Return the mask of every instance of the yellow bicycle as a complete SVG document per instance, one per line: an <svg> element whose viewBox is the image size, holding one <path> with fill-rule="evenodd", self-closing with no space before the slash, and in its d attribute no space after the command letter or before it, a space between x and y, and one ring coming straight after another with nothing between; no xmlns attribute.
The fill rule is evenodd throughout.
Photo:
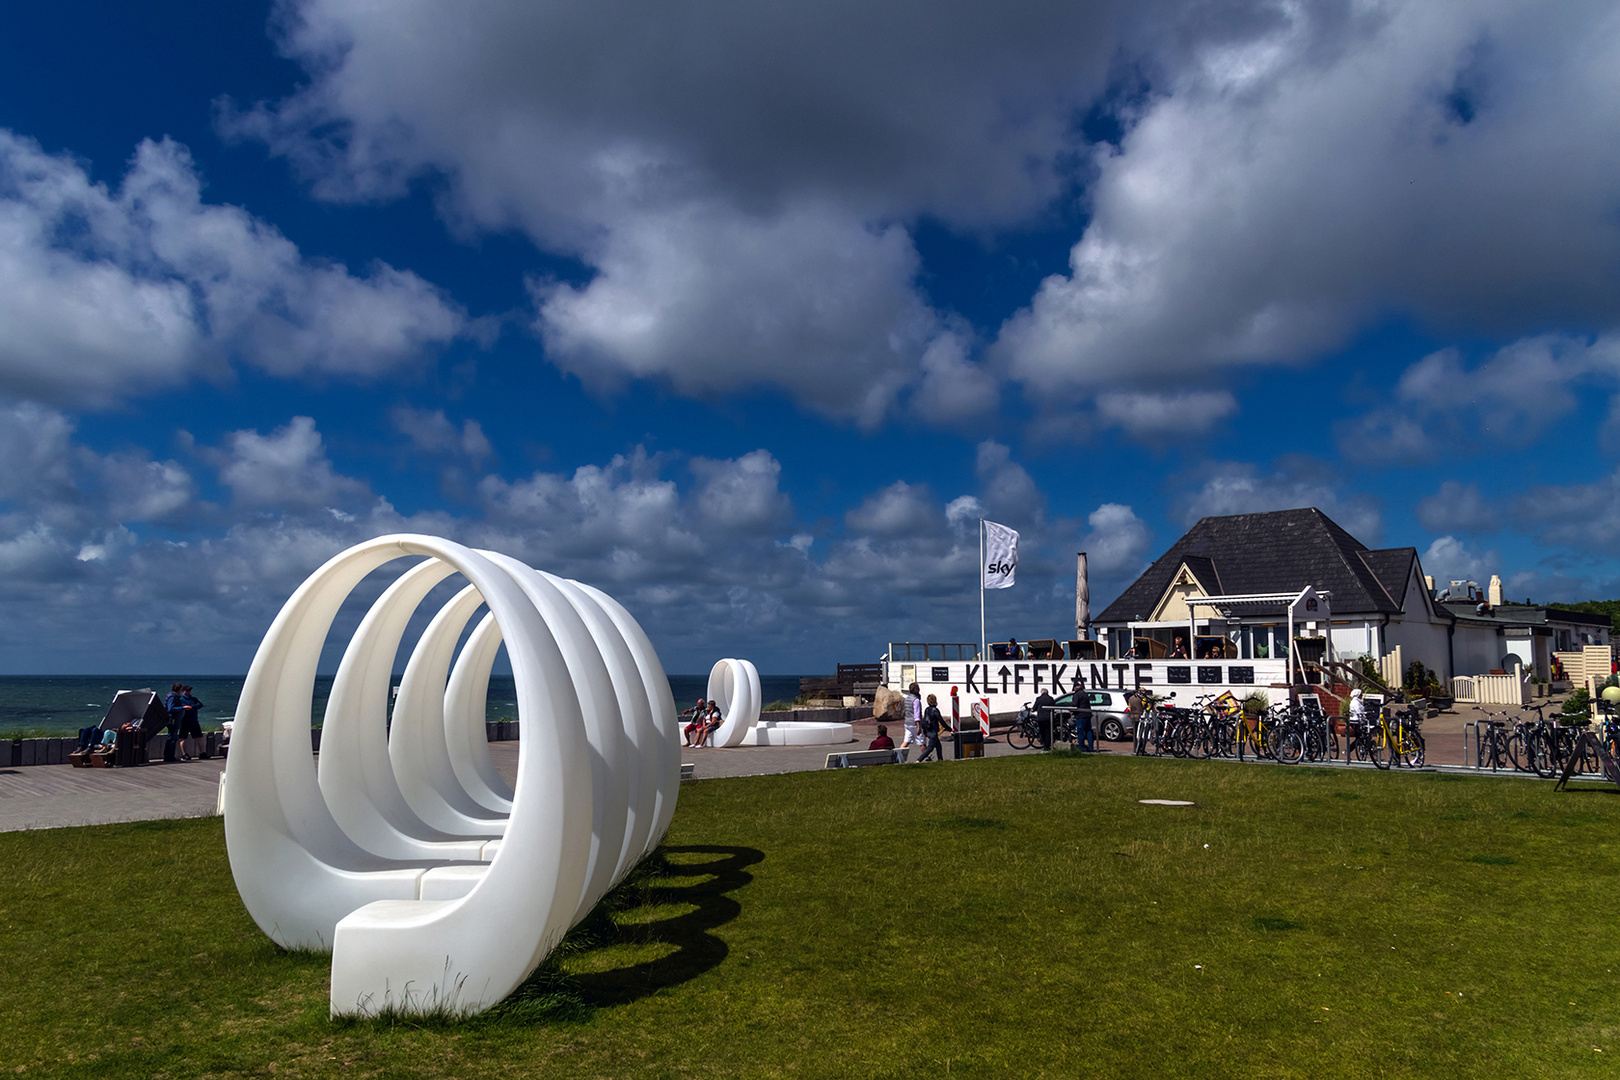
<svg viewBox="0 0 1620 1080"><path fill-rule="evenodd" d="M1387 770L1395 765L1416 768L1425 763L1425 744L1416 715L1410 707L1398 710L1385 706L1380 709L1377 727L1372 739L1371 756L1376 767Z"/></svg>

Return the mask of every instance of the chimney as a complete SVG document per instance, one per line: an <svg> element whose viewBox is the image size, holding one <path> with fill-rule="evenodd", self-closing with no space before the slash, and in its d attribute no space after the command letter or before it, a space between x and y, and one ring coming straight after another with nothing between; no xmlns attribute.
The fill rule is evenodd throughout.
<svg viewBox="0 0 1620 1080"><path fill-rule="evenodd" d="M1501 606L1503 601L1503 588L1500 576L1493 574L1490 579L1488 587L1488 602L1493 609Z"/></svg>

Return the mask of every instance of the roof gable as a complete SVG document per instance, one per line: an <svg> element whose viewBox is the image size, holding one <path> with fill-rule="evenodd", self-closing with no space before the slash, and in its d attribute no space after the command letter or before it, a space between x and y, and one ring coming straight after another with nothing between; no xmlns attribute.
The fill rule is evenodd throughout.
<svg viewBox="0 0 1620 1080"><path fill-rule="evenodd" d="M1188 614L1186 597L1220 595L1219 581L1212 561L1205 557L1193 556L1185 559L1173 575L1154 608L1151 617L1153 621L1185 621Z"/></svg>

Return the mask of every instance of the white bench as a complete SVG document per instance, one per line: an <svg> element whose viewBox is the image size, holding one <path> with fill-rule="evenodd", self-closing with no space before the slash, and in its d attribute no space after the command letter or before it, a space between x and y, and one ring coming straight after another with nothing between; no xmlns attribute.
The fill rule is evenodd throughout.
<svg viewBox="0 0 1620 1080"><path fill-rule="evenodd" d="M829 769L904 763L908 759L910 747L903 748L855 751L828 754L825 767Z"/></svg>
<svg viewBox="0 0 1620 1080"><path fill-rule="evenodd" d="M681 779L684 780L692 779L695 772L695 763L681 763Z"/></svg>

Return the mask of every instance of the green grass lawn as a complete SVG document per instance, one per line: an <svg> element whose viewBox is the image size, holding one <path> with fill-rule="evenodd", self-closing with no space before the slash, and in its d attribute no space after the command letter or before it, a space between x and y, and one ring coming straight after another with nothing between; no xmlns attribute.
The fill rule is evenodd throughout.
<svg viewBox="0 0 1620 1080"><path fill-rule="evenodd" d="M685 783L665 853L581 925L558 960L497 1011L465 1022L340 1022L327 1019L327 957L278 951L249 921L233 890L218 819L0 835L0 919L9 967L0 985L0 1072L75 1076L354 1076L1401 1077L1612 1075L1620 1066L1620 929L1614 912L1620 875L1620 799L1604 790L1553 791L1550 782L1061 755ZM1191 809L1139 805L1147 797L1195 799Z"/></svg>

